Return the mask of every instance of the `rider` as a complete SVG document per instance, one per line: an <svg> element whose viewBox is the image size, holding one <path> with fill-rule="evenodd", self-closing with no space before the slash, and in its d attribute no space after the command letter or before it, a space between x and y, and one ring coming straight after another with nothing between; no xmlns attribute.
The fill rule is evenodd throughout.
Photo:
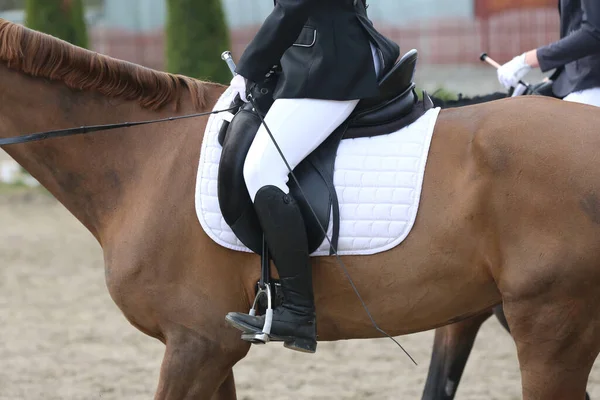
<svg viewBox="0 0 600 400"><path fill-rule="evenodd" d="M549 78L553 81L552 87L554 95L565 100L593 105L600 106L600 0L559 0L559 8L561 27L561 39L549 45L521 54L502 66L498 70L498 79L505 88L516 87L519 80L533 68L538 67L544 72L557 68L556 72Z"/></svg>
<svg viewBox="0 0 600 400"><path fill-rule="evenodd" d="M240 58L231 86L243 101L248 101L247 94L254 83L262 82L274 65L281 65L281 74L273 95L275 100L265 117L265 121L292 169L321 144L354 110L360 99L376 96L378 92L378 78L390 70L399 56L399 47L375 30L366 13L366 0L275 0L274 8ZM303 217L294 198L290 196L287 184L289 172L263 124L258 131L247 155L244 166L244 179L273 259L278 271L284 299L281 306L274 309L271 336L284 341L284 347L313 354L316 350L316 321L308 243ZM230 324L243 331L261 332L265 317L256 317L241 313L229 313L226 318Z"/></svg>

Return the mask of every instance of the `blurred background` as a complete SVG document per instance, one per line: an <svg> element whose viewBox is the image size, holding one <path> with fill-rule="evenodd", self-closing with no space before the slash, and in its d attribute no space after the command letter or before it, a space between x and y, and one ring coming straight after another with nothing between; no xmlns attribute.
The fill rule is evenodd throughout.
<svg viewBox="0 0 600 400"><path fill-rule="evenodd" d="M368 11L376 26L400 45L403 52L416 48L419 52L419 85L429 90L443 87L451 91L473 95L500 89L494 78L494 71L479 61L478 57L483 50L502 63L522 52L557 39L559 24L556 0L371 0ZM67 3L82 3L89 37L88 47L93 50L153 68L177 72L181 65L214 61L223 69L219 56L224 47L229 47L237 58L274 5L270 0L70 0ZM54 3L57 8L65 0L0 0L0 17L16 22L27 24L27 12L50 12L45 5ZM51 21L47 24L31 22L32 27L52 33ZM189 57L189 62L169 61L169 57ZM222 20L228 37L217 27ZM206 42L215 42L214 51L205 52L211 45ZM172 50L168 47L178 47L189 51ZM195 47L201 47L204 52L196 51ZM214 78L210 76L197 76L201 78Z"/></svg>

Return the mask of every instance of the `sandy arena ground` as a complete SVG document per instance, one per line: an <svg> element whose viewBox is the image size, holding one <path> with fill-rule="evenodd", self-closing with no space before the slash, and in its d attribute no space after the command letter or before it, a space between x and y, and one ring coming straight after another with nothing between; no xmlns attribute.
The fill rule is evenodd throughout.
<svg viewBox="0 0 600 400"><path fill-rule="evenodd" d="M49 196L29 189L14 190L0 187L0 399L104 399L152 399L157 382L163 346L130 326L112 301L106 289L100 248L89 233L60 205ZM409 350L420 365L416 367L387 339L319 344L317 355L306 355L286 350L278 345L255 347L235 369L239 399L250 400L264 399L420 399L429 362L433 333L427 332L400 338L400 342ZM489 319L480 333L459 390L458 399L520 399L520 380L515 350L511 339L495 320ZM597 362L588 385L593 398L600 399L600 362Z"/></svg>

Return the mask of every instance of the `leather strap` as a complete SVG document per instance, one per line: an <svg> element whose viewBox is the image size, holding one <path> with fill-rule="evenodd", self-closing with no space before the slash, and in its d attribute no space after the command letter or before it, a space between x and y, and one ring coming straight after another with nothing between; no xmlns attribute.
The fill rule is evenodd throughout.
<svg viewBox="0 0 600 400"><path fill-rule="evenodd" d="M327 187L330 194L330 207L332 214L332 233L330 251L329 255L334 255L337 250L340 228L340 216L339 201L333 179L334 179L335 155L343 138L348 128L348 121L345 121L326 141L325 145L319 148L308 156L309 159L321 176ZM323 151L327 155L334 155L333 157L321 157Z"/></svg>
<svg viewBox="0 0 600 400"><path fill-rule="evenodd" d="M114 124L84 126L76 128L71 128L35 133L16 137L0 139L0 146L10 145L37 141L54 138L104 131L130 127L178 120L183 119L199 117L223 112L232 111L235 107L231 107L227 109L213 111L166 118L162 119Z"/></svg>

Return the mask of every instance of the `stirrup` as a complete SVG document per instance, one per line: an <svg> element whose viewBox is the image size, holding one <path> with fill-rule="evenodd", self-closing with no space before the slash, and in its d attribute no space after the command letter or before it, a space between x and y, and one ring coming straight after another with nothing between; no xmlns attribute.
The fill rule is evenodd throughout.
<svg viewBox="0 0 600 400"><path fill-rule="evenodd" d="M265 322L261 332L245 332L241 334L241 339L254 344L265 344L272 340L271 339L270 335L273 317L272 298L272 293L270 285L270 256L265 238L263 234L261 261L261 276L258 288L259 289L256 295L252 306L249 312L249 316L256 316L257 306L262 295L266 296L267 300L267 307L265 313Z"/></svg>

